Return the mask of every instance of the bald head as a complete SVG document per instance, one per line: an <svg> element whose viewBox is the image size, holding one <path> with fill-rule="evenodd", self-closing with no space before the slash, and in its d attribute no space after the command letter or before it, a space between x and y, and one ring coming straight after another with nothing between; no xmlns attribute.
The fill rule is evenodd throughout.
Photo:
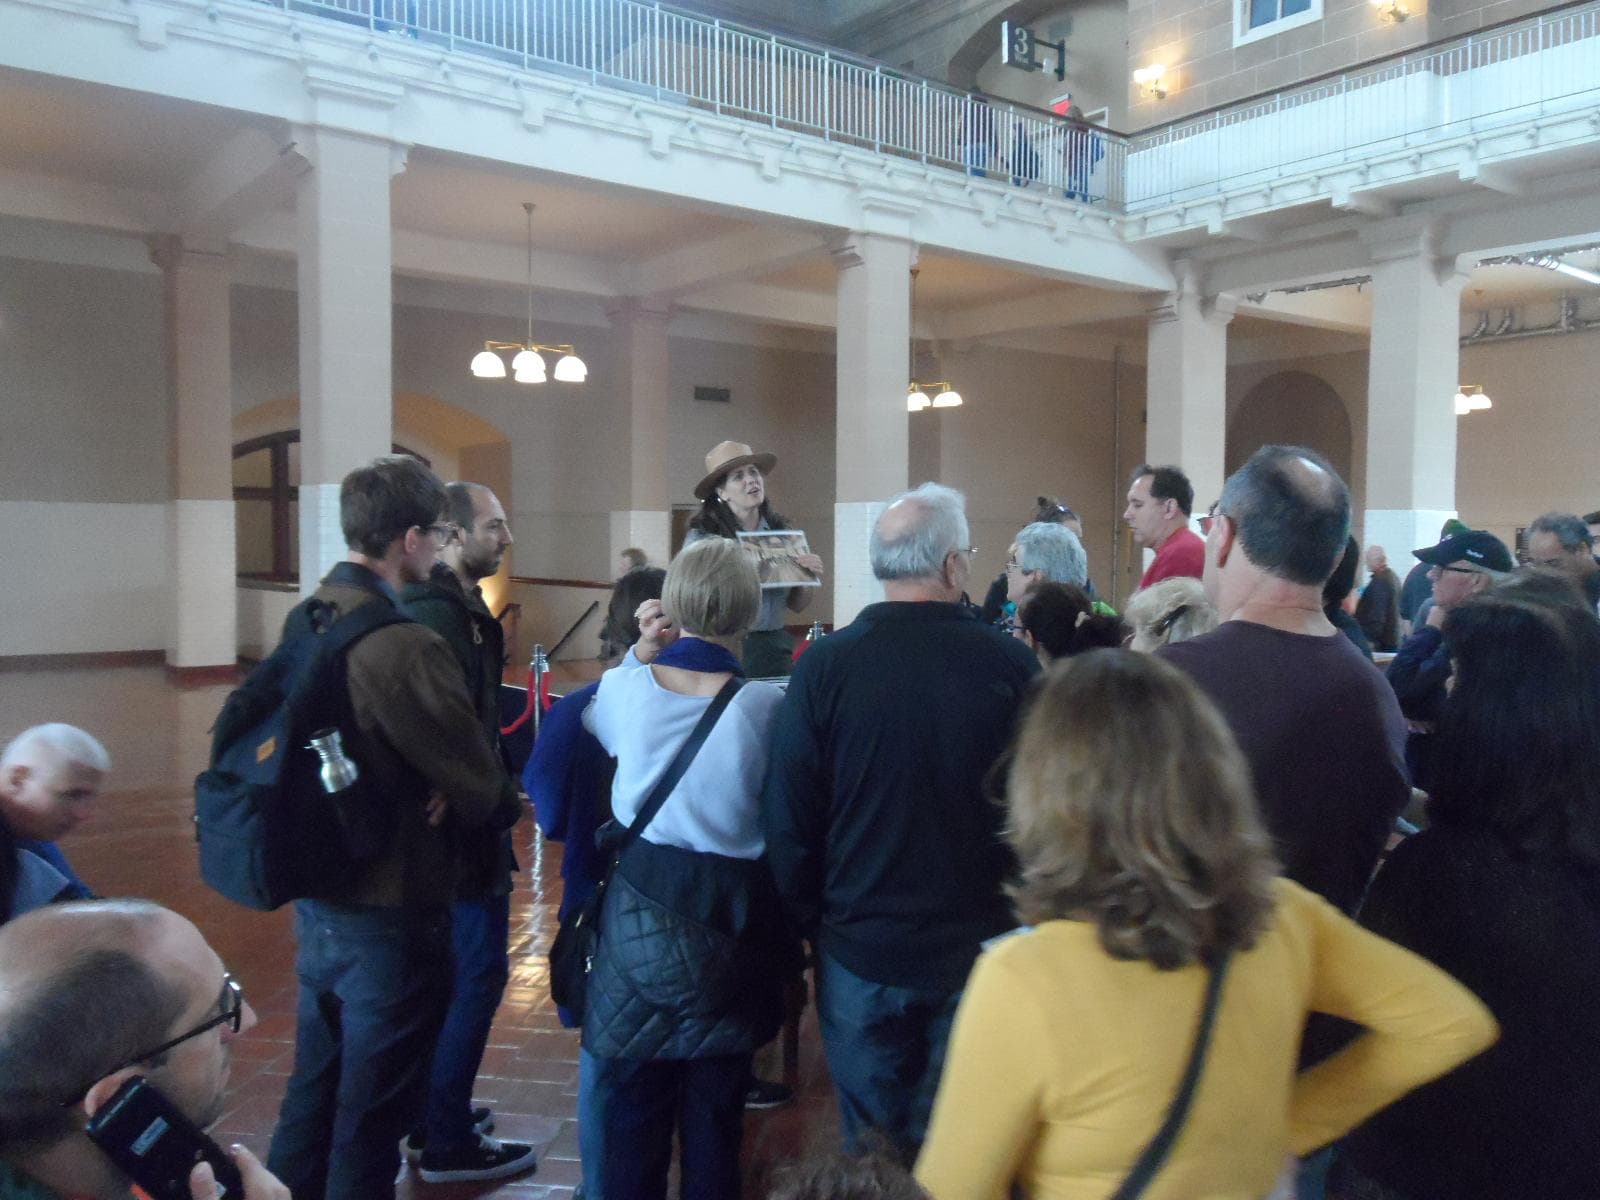
<svg viewBox="0 0 1600 1200"><path fill-rule="evenodd" d="M893 497L875 523L870 545L870 556L875 577L883 581L933 580L940 577L947 557L954 551L966 551L969 541L964 499L960 492L930 482Z"/></svg>
<svg viewBox="0 0 1600 1200"><path fill-rule="evenodd" d="M50 906L0 926L0 1157L21 1156L59 1141L79 1128L69 1104L98 1079L166 1039L188 1003L182 963L204 939L187 920L157 905L141 901L86 901Z"/></svg>
<svg viewBox="0 0 1600 1200"><path fill-rule="evenodd" d="M1323 457L1305 447L1271 445L1260 448L1225 484L1217 511L1232 522L1246 558L1259 570L1294 584L1320 589L1341 557L1349 534L1350 506L1348 487Z"/></svg>

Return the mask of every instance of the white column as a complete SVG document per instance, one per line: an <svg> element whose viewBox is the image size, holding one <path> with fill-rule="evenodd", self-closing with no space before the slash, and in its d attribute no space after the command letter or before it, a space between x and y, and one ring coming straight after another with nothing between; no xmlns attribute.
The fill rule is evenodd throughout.
<svg viewBox="0 0 1600 1200"><path fill-rule="evenodd" d="M908 414L905 403L910 327L909 290L914 251L908 239L860 232L833 253L838 273L835 545L831 569L834 593L833 618L836 626L850 622L862 608L883 598L882 586L871 573L868 543L872 525L888 498L908 486L909 452Z"/></svg>
<svg viewBox="0 0 1600 1200"><path fill-rule="evenodd" d="M165 337L173 416L170 434L173 491L167 519L167 571L171 586L166 657L168 668L180 672L233 667L237 659L236 534L232 481L232 427L230 313L230 276L226 243L163 237L152 243L152 258L163 270Z"/></svg>
<svg viewBox="0 0 1600 1200"><path fill-rule="evenodd" d="M297 200L301 458L299 567L301 593L308 594L346 550L340 526L338 496L340 482L349 471L392 448L392 260L390 222L390 179L404 165L404 156L387 140L317 127L299 131L297 147L312 165L300 182Z"/></svg>
<svg viewBox="0 0 1600 1200"><path fill-rule="evenodd" d="M610 543L606 579L615 573L618 554L628 546L643 549L652 563L665 566L670 556L670 492L666 448L669 441L670 361L668 330L673 309L664 301L630 299L606 309L622 345L625 368L623 407L629 441L629 463L623 507L610 511Z"/></svg>
<svg viewBox="0 0 1600 1200"><path fill-rule="evenodd" d="M1195 505L1201 514L1219 496L1224 478L1226 419L1226 328L1233 315L1233 303L1225 296L1206 301L1192 288L1184 288L1150 311L1148 333L1146 462L1154 466L1175 465L1181 468L1194 486Z"/></svg>
<svg viewBox="0 0 1600 1200"><path fill-rule="evenodd" d="M1383 545L1393 563L1408 563L1410 550L1437 542L1441 524L1456 513L1455 479L1457 434L1453 398L1459 383L1459 294L1466 275L1457 270L1455 261L1433 255L1428 237L1374 251L1372 329L1369 364L1365 543Z"/></svg>

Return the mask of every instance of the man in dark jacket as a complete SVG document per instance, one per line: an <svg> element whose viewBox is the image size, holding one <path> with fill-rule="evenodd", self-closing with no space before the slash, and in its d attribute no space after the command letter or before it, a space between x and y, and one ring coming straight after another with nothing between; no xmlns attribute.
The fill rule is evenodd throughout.
<svg viewBox="0 0 1600 1200"><path fill-rule="evenodd" d="M472 1107L471 1094L496 1011L509 977L508 951L511 872L517 868L509 831L491 826L458 832L459 872L456 899L450 911L455 974L451 1000L435 1049L422 1131L407 1138L406 1156L419 1164L420 1176L427 1182L487 1180L518 1174L536 1166L532 1146L488 1137L492 1114ZM401 596L407 613L445 639L463 671L478 718L491 745L500 748L498 695L504 658L503 628L485 605L479 581L496 573L513 539L501 504L492 490L480 484L456 482L446 485L448 523L453 529L427 581L408 584Z"/></svg>
<svg viewBox="0 0 1600 1200"><path fill-rule="evenodd" d="M483 827L509 828L521 814L520 800L477 719L459 664L442 638L417 622L387 624L358 641L347 654L346 673L354 723L353 756L395 806L396 829L390 849L326 899L296 902L298 1001L295 1060L269 1154L270 1167L299 1200L393 1200L399 1145L422 1101L427 1067L450 996L450 910L456 875L455 830ZM396 605L402 586L428 578L439 548L454 532L444 521L445 487L414 457L390 454L350 473L340 486L341 523L349 551L314 594L342 614L365 604Z"/></svg>
<svg viewBox="0 0 1600 1200"><path fill-rule="evenodd" d="M1015 865L999 834L1003 816L984 784L1011 737L1018 704L1040 664L1023 643L983 624L959 602L971 568L968 526L960 493L926 484L891 501L874 527L869 555L887 601L865 607L851 624L814 644L799 661L776 721L763 794L763 826L770 861L791 925L814 944L819 1025L849 1144L875 1128L908 1155L925 1134L955 1006L982 942L1016 924L1000 885Z"/></svg>
<svg viewBox="0 0 1600 1200"><path fill-rule="evenodd" d="M1383 546L1369 545L1365 552L1365 561L1370 577L1357 602L1355 617L1372 648L1382 651L1396 650L1399 644L1399 603L1400 581L1388 563Z"/></svg>

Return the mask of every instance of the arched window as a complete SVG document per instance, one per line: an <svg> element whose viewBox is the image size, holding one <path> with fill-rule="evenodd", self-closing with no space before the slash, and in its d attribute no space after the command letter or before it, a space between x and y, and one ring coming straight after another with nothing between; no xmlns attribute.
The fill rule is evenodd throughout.
<svg viewBox="0 0 1600 1200"><path fill-rule="evenodd" d="M237 572L238 578L288 583L298 583L298 490L300 483L300 431L290 430L242 441L233 447L233 496L235 501ZM396 443L392 451L409 455L431 466L427 458Z"/></svg>

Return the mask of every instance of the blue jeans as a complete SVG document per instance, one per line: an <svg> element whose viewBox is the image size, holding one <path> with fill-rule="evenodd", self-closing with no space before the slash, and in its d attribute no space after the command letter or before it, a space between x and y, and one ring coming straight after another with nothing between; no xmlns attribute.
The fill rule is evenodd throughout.
<svg viewBox="0 0 1600 1200"><path fill-rule="evenodd" d="M741 1189L739 1153L743 1124L743 1107L753 1055L747 1054L678 1060L634 1060L588 1057L590 1087L579 1103L586 1111L580 1118L586 1200L665 1200L674 1129L680 1134L681 1200L739 1200ZM591 1138L598 1138L598 1165L589 1160ZM580 1065L580 1093L586 1078Z"/></svg>
<svg viewBox="0 0 1600 1200"><path fill-rule="evenodd" d="M472 1093L495 1015L509 977L508 948L510 899L509 895L478 900L455 901L451 909L451 932L454 962L454 975L450 1003L434 1050L426 1107L427 1146L431 1152L451 1153L471 1146L476 1139L471 1117Z"/></svg>
<svg viewBox="0 0 1600 1200"><path fill-rule="evenodd" d="M577 1106L580 1154L585 1200L602 1200L601 1181L604 1144L603 1114L593 1100L603 1061L580 1046Z"/></svg>
<svg viewBox="0 0 1600 1200"><path fill-rule="evenodd" d="M860 1150L862 1136L872 1130L884 1135L909 1162L925 1138L952 1022L962 989L902 987L871 982L854 974L826 954L818 954L816 971L817 1006L820 1034L840 1106L843 1137L848 1150Z"/></svg>
<svg viewBox="0 0 1600 1200"><path fill-rule="evenodd" d="M295 1060L268 1158L269 1166L299 1200L392 1200L399 1161L398 1141L419 1117L428 1061L450 996L449 916L444 908L414 914L403 910L302 901L296 903L298 997Z"/></svg>

